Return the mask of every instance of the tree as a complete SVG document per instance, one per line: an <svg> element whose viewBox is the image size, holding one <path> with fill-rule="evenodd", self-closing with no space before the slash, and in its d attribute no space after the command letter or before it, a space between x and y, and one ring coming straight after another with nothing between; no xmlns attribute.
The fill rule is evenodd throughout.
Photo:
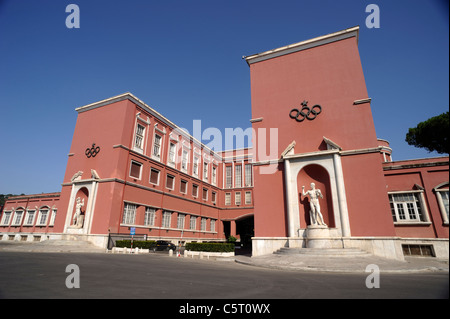
<svg viewBox="0 0 450 319"><path fill-rule="evenodd" d="M448 139L449 121L449 111L442 114L431 118L425 121L421 122L414 128L410 128L408 133L406 135L406 142L410 145L412 145L420 148L424 148L430 152L435 151L441 154L444 153L449 153L449 143Z"/></svg>

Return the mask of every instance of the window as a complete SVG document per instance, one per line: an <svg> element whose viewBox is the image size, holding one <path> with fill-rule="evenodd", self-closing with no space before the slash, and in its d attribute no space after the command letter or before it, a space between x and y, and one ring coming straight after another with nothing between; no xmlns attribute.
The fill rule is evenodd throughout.
<svg viewBox="0 0 450 319"><path fill-rule="evenodd" d="M41 209L40 211L39 209L39 214L37 222L37 225L46 225L47 221L48 214L49 210L47 209Z"/></svg>
<svg viewBox="0 0 450 319"><path fill-rule="evenodd" d="M162 227L169 228L170 228L171 224L171 217L172 213L170 212L164 211L163 216Z"/></svg>
<svg viewBox="0 0 450 319"><path fill-rule="evenodd" d="M142 178L141 177L141 172L142 164L134 161L131 161L130 173L129 176L138 179Z"/></svg>
<svg viewBox="0 0 450 319"><path fill-rule="evenodd" d="M236 192L235 195L235 205L241 205L241 192Z"/></svg>
<svg viewBox="0 0 450 319"><path fill-rule="evenodd" d="M216 192L212 192L211 199L212 203L216 203L216 199L217 193Z"/></svg>
<svg viewBox="0 0 450 319"><path fill-rule="evenodd" d="M194 155L193 171L193 175L197 177L198 177L198 171L199 157L195 156Z"/></svg>
<svg viewBox="0 0 450 319"><path fill-rule="evenodd" d="M1 220L1 225L9 225L11 217L12 212L6 212L6 210L3 214L2 221Z"/></svg>
<svg viewBox="0 0 450 319"><path fill-rule="evenodd" d="M442 199L446 215L447 215L447 220L449 216L449 192L448 190L446 191L442 191L440 192Z"/></svg>
<svg viewBox="0 0 450 319"><path fill-rule="evenodd" d="M134 225L135 223L135 218L137 205L128 203L125 203L124 208L124 212L122 222L123 224Z"/></svg>
<svg viewBox="0 0 450 319"><path fill-rule="evenodd" d="M29 212L28 210L25 218L24 225L29 226L33 225L34 222L35 210L29 210Z"/></svg>
<svg viewBox="0 0 450 319"><path fill-rule="evenodd" d="M160 135L156 134L155 135L154 140L153 155L159 158L160 157L161 147L161 141L162 139Z"/></svg>
<svg viewBox="0 0 450 319"><path fill-rule="evenodd" d="M433 189L435 190L438 203L441 213L441 214L444 224L449 224L449 189L440 189L438 188L443 187L448 188L448 182L447 185L441 185Z"/></svg>
<svg viewBox="0 0 450 319"><path fill-rule="evenodd" d="M225 171L226 169L226 177L225 175L226 181L226 188L231 188L232 186L232 166L226 166Z"/></svg>
<svg viewBox="0 0 450 319"><path fill-rule="evenodd" d="M194 197L198 197L198 185L194 184L192 186L192 196Z"/></svg>
<svg viewBox="0 0 450 319"><path fill-rule="evenodd" d="M170 164L174 164L176 160L176 144L171 142L169 146L169 153L168 160Z"/></svg>
<svg viewBox="0 0 450 319"><path fill-rule="evenodd" d="M431 257L435 257L435 255L434 250L432 245L423 245L407 244L403 244L402 246L403 252L405 256L420 256Z"/></svg>
<svg viewBox="0 0 450 319"><path fill-rule="evenodd" d="M196 221L197 217L193 216L191 216L190 219L190 228L191 230L195 230L196 228Z"/></svg>
<svg viewBox="0 0 450 319"><path fill-rule="evenodd" d="M55 221L56 217L57 210L56 209L52 209L52 213L50 219L49 226L54 226Z"/></svg>
<svg viewBox="0 0 450 319"><path fill-rule="evenodd" d="M156 209L148 207L147 207L145 212L144 221L144 225L149 226L154 226L155 222Z"/></svg>
<svg viewBox="0 0 450 319"><path fill-rule="evenodd" d="M181 168L183 171L187 171L188 165L187 167L188 163L188 152L185 150L183 150L182 153L182 164Z"/></svg>
<svg viewBox="0 0 450 319"><path fill-rule="evenodd" d="M140 124L137 124L135 138L135 143L134 145L135 149L141 152L143 151L144 135L145 131L145 127Z"/></svg>
<svg viewBox="0 0 450 319"><path fill-rule="evenodd" d="M252 185L252 165L250 164L245 164L245 187L253 186Z"/></svg>
<svg viewBox="0 0 450 319"><path fill-rule="evenodd" d="M174 181L175 177L171 175L167 174L166 181L166 188L173 190L174 188Z"/></svg>
<svg viewBox="0 0 450 319"><path fill-rule="evenodd" d="M185 216L187 215L183 214L180 214L179 212L177 219L177 228L180 229L184 229L185 220Z"/></svg>
<svg viewBox="0 0 450 319"><path fill-rule="evenodd" d="M231 193L225 193L225 205L231 205Z"/></svg>
<svg viewBox="0 0 450 319"><path fill-rule="evenodd" d="M205 162L203 164L203 180L208 181L208 164L209 163Z"/></svg>
<svg viewBox="0 0 450 319"><path fill-rule="evenodd" d="M23 213L25 212L21 211L16 211L14 214L14 218L12 222L12 226L20 226L20 225L22 221Z"/></svg>
<svg viewBox="0 0 450 319"><path fill-rule="evenodd" d="M156 169L152 168L151 167L150 174L150 183L158 185L159 183L159 181L160 171Z"/></svg>
<svg viewBox="0 0 450 319"><path fill-rule="evenodd" d="M184 180L181 180L180 187L180 193L185 194L187 193L187 184L188 182Z"/></svg>
<svg viewBox="0 0 450 319"><path fill-rule="evenodd" d="M425 221L423 216L418 193L399 193L397 194L390 194L389 196L392 215L394 222L421 222Z"/></svg>
<svg viewBox="0 0 450 319"><path fill-rule="evenodd" d="M242 166L240 165L236 165L235 168L235 187L242 187Z"/></svg>
<svg viewBox="0 0 450 319"><path fill-rule="evenodd" d="M213 185L216 185L217 181L217 167L213 166L212 169L212 181L211 181Z"/></svg>
<svg viewBox="0 0 450 319"><path fill-rule="evenodd" d="M210 225L210 230L211 232L215 232L215 220L211 220Z"/></svg>
<svg viewBox="0 0 450 319"><path fill-rule="evenodd" d="M206 231L206 227L207 219L205 218L201 218L201 231Z"/></svg>
<svg viewBox="0 0 450 319"><path fill-rule="evenodd" d="M246 191L245 194L245 204L252 204L251 193L250 191Z"/></svg>
<svg viewBox="0 0 450 319"><path fill-rule="evenodd" d="M208 189L204 188L203 189L202 194L202 198L203 200L207 200L208 198Z"/></svg>

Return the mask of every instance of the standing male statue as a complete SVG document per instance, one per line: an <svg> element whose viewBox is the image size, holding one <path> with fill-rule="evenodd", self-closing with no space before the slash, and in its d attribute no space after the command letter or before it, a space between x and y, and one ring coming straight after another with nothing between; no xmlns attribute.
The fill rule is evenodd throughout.
<svg viewBox="0 0 450 319"><path fill-rule="evenodd" d="M310 197L310 206L311 208L310 213L310 217L311 225L317 225L328 226L323 222L323 217L320 210L319 197L323 199L323 196L320 190L315 188L315 183L310 183L311 188L312 189L305 192L305 186L302 186L302 192L303 196L305 196L309 195Z"/></svg>
<svg viewBox="0 0 450 319"><path fill-rule="evenodd" d="M82 207L84 206L84 197L82 201L81 200L80 197L76 198L76 208L73 220L73 225L77 228L82 228L83 226L84 216L82 215L81 208Z"/></svg>

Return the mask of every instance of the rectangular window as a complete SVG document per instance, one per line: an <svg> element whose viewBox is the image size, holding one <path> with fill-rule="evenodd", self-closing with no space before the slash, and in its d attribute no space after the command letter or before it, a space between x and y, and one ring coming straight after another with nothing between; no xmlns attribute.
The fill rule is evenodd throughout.
<svg viewBox="0 0 450 319"><path fill-rule="evenodd" d="M160 157L161 147L161 141L162 139L160 135L155 134L154 140L153 155L159 158Z"/></svg>
<svg viewBox="0 0 450 319"><path fill-rule="evenodd" d="M242 187L242 166L240 165L236 165L235 168L235 187Z"/></svg>
<svg viewBox="0 0 450 319"><path fill-rule="evenodd" d="M33 225L34 221L35 214L35 210L29 210L28 212L27 210L27 214L24 222L24 225L29 225L27 226Z"/></svg>
<svg viewBox="0 0 450 319"><path fill-rule="evenodd" d="M143 151L144 135L145 131L145 127L139 124L137 124L135 138L135 145L134 145L136 149L142 152Z"/></svg>
<svg viewBox="0 0 450 319"><path fill-rule="evenodd" d="M194 197L198 197L198 185L194 184L192 186L192 196Z"/></svg>
<svg viewBox="0 0 450 319"><path fill-rule="evenodd" d="M168 159L169 163L174 164L176 159L176 144L171 142L169 148L169 155Z"/></svg>
<svg viewBox="0 0 450 319"><path fill-rule="evenodd" d="M215 232L215 220L211 220L210 223L210 230L211 232Z"/></svg>
<svg viewBox="0 0 450 319"><path fill-rule="evenodd" d="M443 213L445 213L447 218L447 223L449 219L449 192L448 190L444 190L442 191L438 190L439 194L441 195L442 203L444 211Z"/></svg>
<svg viewBox="0 0 450 319"><path fill-rule="evenodd" d="M141 172L142 164L134 161L131 161L130 173L130 177L132 177L136 179L140 179L141 177Z"/></svg>
<svg viewBox="0 0 450 319"><path fill-rule="evenodd" d="M49 226L54 226L55 221L56 217L57 210L55 209L53 209L52 212L49 224Z"/></svg>
<svg viewBox="0 0 450 319"><path fill-rule="evenodd" d="M422 209L419 198L419 193L398 193L396 194L389 194L390 205L394 223L395 222L421 222L425 221L422 213Z"/></svg>
<svg viewBox="0 0 450 319"><path fill-rule="evenodd" d="M211 181L213 185L216 185L217 183L217 167L213 166L212 167L212 181Z"/></svg>
<svg viewBox="0 0 450 319"><path fill-rule="evenodd" d="M184 180L181 180L180 187L180 193L185 194L187 193L187 184L188 182Z"/></svg>
<svg viewBox="0 0 450 319"><path fill-rule="evenodd" d="M155 221L156 209L148 207L147 207L145 212L144 221L144 225L147 226L154 226Z"/></svg>
<svg viewBox="0 0 450 319"><path fill-rule="evenodd" d="M208 198L208 190L205 188L203 188L202 194L202 198L203 200L207 200Z"/></svg>
<svg viewBox="0 0 450 319"><path fill-rule="evenodd" d="M2 220L1 223L3 225L9 225L11 217L12 212L6 212L6 210L3 214Z"/></svg>
<svg viewBox="0 0 450 319"><path fill-rule="evenodd" d="M159 184L159 181L160 171L156 169L152 168L151 167L150 174L150 183L157 185Z"/></svg>
<svg viewBox="0 0 450 319"><path fill-rule="evenodd" d="M196 228L196 221L197 217L193 216L191 216L190 219L190 228L191 230L195 230Z"/></svg>
<svg viewBox="0 0 450 319"><path fill-rule="evenodd" d="M205 162L203 164L203 180L207 181L208 179L208 164L209 163Z"/></svg>
<svg viewBox="0 0 450 319"><path fill-rule="evenodd" d="M183 150L182 153L182 167L181 165L182 170L187 171L188 159L188 152L185 150Z"/></svg>
<svg viewBox="0 0 450 319"><path fill-rule="evenodd" d="M43 209L39 211L39 215L37 225L46 225L47 221L48 213L49 211L47 209Z"/></svg>
<svg viewBox="0 0 450 319"><path fill-rule="evenodd" d="M23 212L24 211L16 211L14 215L14 219L12 223L12 226L20 226L21 222L22 222Z"/></svg>
<svg viewBox="0 0 450 319"><path fill-rule="evenodd" d="M212 203L216 203L216 199L217 193L216 192L212 192L211 199Z"/></svg>
<svg viewBox="0 0 450 319"><path fill-rule="evenodd" d="M135 218L137 205L133 204L125 203L124 206L124 212L122 222L123 224L134 225L135 223Z"/></svg>
<svg viewBox="0 0 450 319"><path fill-rule="evenodd" d="M236 192L235 195L235 205L241 205L241 192Z"/></svg>
<svg viewBox="0 0 450 319"><path fill-rule="evenodd" d="M185 216L187 215L184 214L178 214L177 221L177 228L180 229L184 229L185 220Z"/></svg>
<svg viewBox="0 0 450 319"><path fill-rule="evenodd" d="M226 176L225 175L226 181L226 188L232 188L232 166L226 166L225 170Z"/></svg>
<svg viewBox="0 0 450 319"><path fill-rule="evenodd" d="M173 190L174 188L174 181L175 177L171 175L167 174L166 181L166 188Z"/></svg>
<svg viewBox="0 0 450 319"><path fill-rule="evenodd" d="M201 218L201 231L206 231L206 227L207 219L205 218Z"/></svg>
<svg viewBox="0 0 450 319"><path fill-rule="evenodd" d="M196 156L194 156L193 171L193 175L197 177L198 177L198 170L199 158Z"/></svg>
<svg viewBox="0 0 450 319"><path fill-rule="evenodd" d="M225 205L231 205L231 193L225 193Z"/></svg>
<svg viewBox="0 0 450 319"><path fill-rule="evenodd" d="M252 186L252 165L250 164L245 164L245 187L249 187Z"/></svg>
<svg viewBox="0 0 450 319"><path fill-rule="evenodd" d="M251 194L251 192L250 191L246 191L245 194L245 204L247 204L247 205L252 203Z"/></svg>
<svg viewBox="0 0 450 319"><path fill-rule="evenodd" d="M162 227L169 228L170 228L171 224L171 217L172 213L170 212L164 211L163 216Z"/></svg>

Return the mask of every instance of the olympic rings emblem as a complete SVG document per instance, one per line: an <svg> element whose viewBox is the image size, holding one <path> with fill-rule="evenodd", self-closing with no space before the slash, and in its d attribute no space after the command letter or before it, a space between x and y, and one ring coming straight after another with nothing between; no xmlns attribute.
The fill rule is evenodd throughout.
<svg viewBox="0 0 450 319"><path fill-rule="evenodd" d="M95 147L95 143L93 143L91 148L87 148L85 151L85 156L86 154L87 158L94 157L100 152L100 148L99 146Z"/></svg>
<svg viewBox="0 0 450 319"><path fill-rule="evenodd" d="M302 107L300 111L296 108L292 109L289 114L290 117L298 122L302 122L306 119L310 120L314 120L321 112L322 111L322 107L321 106L316 104L311 108L310 109L307 105L308 101L304 101L301 103Z"/></svg>

